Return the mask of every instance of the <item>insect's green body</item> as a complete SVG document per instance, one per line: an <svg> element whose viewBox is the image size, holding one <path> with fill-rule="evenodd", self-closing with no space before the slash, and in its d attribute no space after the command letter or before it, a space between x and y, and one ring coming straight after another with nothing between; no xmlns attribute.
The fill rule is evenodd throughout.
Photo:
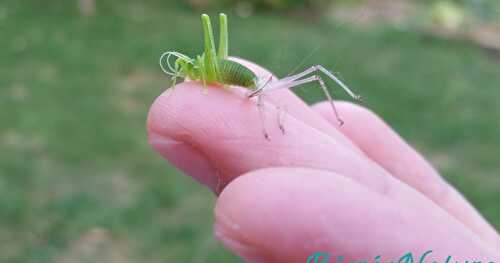
<svg viewBox="0 0 500 263"><path fill-rule="evenodd" d="M167 56L167 64L170 55L177 57L173 67L168 63L171 73L164 69L166 73L171 75L174 80L178 77L188 78L192 80L197 80L202 82L205 87L208 84L219 83L225 85L236 85L253 90L256 89L258 78L251 70L239 63L227 59L228 53L227 18L225 14L220 14L220 36L218 53L216 55L213 33L209 17L205 14L201 15L204 32L204 54L196 56L195 60L177 52L167 52L163 54ZM163 68L162 60L163 56L160 60L160 64Z"/></svg>
<svg viewBox="0 0 500 263"><path fill-rule="evenodd" d="M223 59L218 61L219 73L219 77L218 82L231 85L235 85L251 89L255 89L256 87L257 78L255 74L250 70L246 67L236 62L227 59Z"/></svg>

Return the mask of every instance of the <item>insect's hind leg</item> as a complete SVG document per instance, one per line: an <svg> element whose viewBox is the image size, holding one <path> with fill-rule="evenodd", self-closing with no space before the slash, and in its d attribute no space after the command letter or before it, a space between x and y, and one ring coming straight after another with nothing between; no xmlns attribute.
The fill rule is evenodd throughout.
<svg viewBox="0 0 500 263"><path fill-rule="evenodd" d="M334 81L347 93L354 99L358 101L362 101L362 100L361 96L356 94L339 79L332 73L321 65L316 65L312 67L316 68L315 69L323 73L328 76L328 77Z"/></svg>
<svg viewBox="0 0 500 263"><path fill-rule="evenodd" d="M271 81L273 77L273 75L270 75L261 85L257 85L257 88L254 90L249 91L246 95L249 98L253 97L259 94L261 94L264 89L267 88L268 85Z"/></svg>
<svg viewBox="0 0 500 263"><path fill-rule="evenodd" d="M321 72L326 75L335 82L350 96L354 99L360 101L361 101L361 96L354 93L353 91L331 72L321 65L314 65L307 69L302 72L284 78L279 80L284 82L287 81L295 81L304 77L311 73L316 72Z"/></svg>
<svg viewBox="0 0 500 263"><path fill-rule="evenodd" d="M284 81L280 80L269 86L261 91L257 96L261 96L266 92L286 88L291 88L299 86L308 83L316 81L318 82L320 86L328 100L335 115L335 117L341 126L344 123L339 114L336 108L334 101L323 80L317 75L313 75L313 76L298 80L292 81Z"/></svg>
<svg viewBox="0 0 500 263"><path fill-rule="evenodd" d="M312 77L316 79L319 83L323 91L328 99L332 109L339 124L341 127L344 123L344 122L340 117L335 105L333 99L326 86L324 82L320 77L315 75L315 76Z"/></svg>

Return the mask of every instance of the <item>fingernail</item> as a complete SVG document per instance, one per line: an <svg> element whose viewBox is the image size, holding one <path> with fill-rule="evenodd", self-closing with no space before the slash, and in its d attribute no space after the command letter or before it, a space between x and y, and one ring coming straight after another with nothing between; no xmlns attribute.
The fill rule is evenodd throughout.
<svg viewBox="0 0 500 263"><path fill-rule="evenodd" d="M227 248L242 258L246 262L254 263L267 262L274 262L269 260L268 256L265 256L261 249L254 247L249 244L245 244L238 239L233 237L237 234L232 231L238 231L234 229L228 230L223 226L216 223L214 227L214 234L217 239Z"/></svg>
<svg viewBox="0 0 500 263"><path fill-rule="evenodd" d="M180 141L151 132L149 135L149 142L152 147L172 164L200 183L215 191L218 184L218 180L217 171L203 154L187 143Z"/></svg>

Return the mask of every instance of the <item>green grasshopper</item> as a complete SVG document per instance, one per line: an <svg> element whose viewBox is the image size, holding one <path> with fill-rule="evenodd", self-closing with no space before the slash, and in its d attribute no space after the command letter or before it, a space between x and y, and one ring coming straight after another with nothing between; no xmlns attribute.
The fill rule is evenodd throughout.
<svg viewBox="0 0 500 263"><path fill-rule="evenodd" d="M169 51L162 54L159 61L161 68L166 74L171 76L173 84L175 85L177 78L188 78L195 81L200 81L206 90L207 85L217 83L225 86L230 85L239 86L248 89L247 98L257 97L258 101L257 104L261 110L263 105L262 101L263 95L269 91L281 89L287 89L312 82L318 82L328 100L339 123L344 124L337 111L331 95L321 77L313 73L322 73L337 83L349 95L356 100L361 100L360 96L355 94L341 81L333 74L322 66L318 65L312 66L300 73L288 76L281 79L275 79L271 76L266 77L258 76L245 66L237 62L228 59L228 37L227 16L222 13L219 16L219 24L220 28L219 37L219 48L217 54L216 52L212 28L209 16L205 14L201 14L202 25L204 33L204 53L195 57L191 58L181 53L174 51ZM171 62L171 58L176 59L172 66ZM164 66L163 60L166 60L167 67ZM280 130L285 131L280 123ZM264 131L264 136L268 138L266 131Z"/></svg>

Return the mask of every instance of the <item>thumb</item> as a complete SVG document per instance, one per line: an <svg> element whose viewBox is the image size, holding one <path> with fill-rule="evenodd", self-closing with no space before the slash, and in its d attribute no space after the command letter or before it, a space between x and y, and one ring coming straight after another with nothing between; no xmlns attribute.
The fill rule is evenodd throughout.
<svg viewBox="0 0 500 263"><path fill-rule="evenodd" d="M397 262L401 257L410 252L418 259L428 251L425 262L444 262L448 255L460 263L471 258L485 262L491 262L496 259L479 237L427 199L421 199L429 205L423 205L419 208L409 207L393 197L395 191L388 189L386 193L375 192L348 178L334 173L320 170L295 168L272 168L254 171L237 178L224 189L217 202L215 210L215 236L228 248L249 262L318 262L319 257L314 259L313 253L323 252L322 262L333 262L341 256L345 262L373 261L377 256L381 256L380 262ZM330 255L331 261L325 261L325 255Z"/></svg>

